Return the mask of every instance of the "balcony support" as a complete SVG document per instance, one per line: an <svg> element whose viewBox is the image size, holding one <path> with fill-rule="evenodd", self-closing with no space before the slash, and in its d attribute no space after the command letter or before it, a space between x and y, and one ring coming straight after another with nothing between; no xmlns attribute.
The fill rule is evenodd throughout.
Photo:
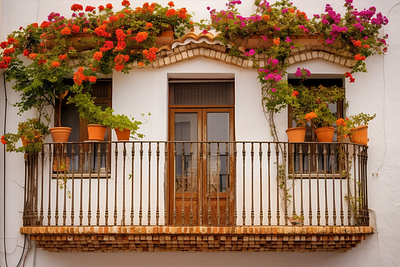
<svg viewBox="0 0 400 267"><path fill-rule="evenodd" d="M78 227L21 227L21 233L29 235L31 241L35 241L37 246L45 250L53 252L140 252L172 252L177 251L206 252L234 251L259 252L342 252L347 251L358 245L369 234L373 234L373 228L369 226L356 227L346 226L249 226L223 227L195 227L143 226L122 226Z"/></svg>

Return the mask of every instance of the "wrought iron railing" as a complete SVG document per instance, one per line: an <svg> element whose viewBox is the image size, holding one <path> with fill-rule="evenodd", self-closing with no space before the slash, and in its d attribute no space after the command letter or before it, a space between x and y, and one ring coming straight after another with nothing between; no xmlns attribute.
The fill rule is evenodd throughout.
<svg viewBox="0 0 400 267"><path fill-rule="evenodd" d="M136 141L132 142L89 142L57 144L53 143L44 144L41 152L27 154L23 221L25 226L42 225L46 226L63 225L85 226L90 225L287 225L295 224L308 225L369 225L367 190L367 148L356 144L346 143L224 142L162 142Z"/></svg>

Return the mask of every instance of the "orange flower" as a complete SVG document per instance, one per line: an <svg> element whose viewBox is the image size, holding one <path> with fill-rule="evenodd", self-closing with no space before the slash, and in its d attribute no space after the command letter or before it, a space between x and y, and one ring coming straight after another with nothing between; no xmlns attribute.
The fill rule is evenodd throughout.
<svg viewBox="0 0 400 267"><path fill-rule="evenodd" d="M268 15L264 15L261 17L265 20L269 20L270 18L270 16Z"/></svg>
<svg viewBox="0 0 400 267"><path fill-rule="evenodd" d="M175 15L176 12L175 9L170 9L166 12L166 16L168 17L172 17L171 16Z"/></svg>
<svg viewBox="0 0 400 267"><path fill-rule="evenodd" d="M88 80L93 83L95 83L97 79L97 77L91 76L89 76Z"/></svg>
<svg viewBox="0 0 400 267"><path fill-rule="evenodd" d="M343 123L345 123L343 118L339 118L336 122L336 125L339 126L344 126L345 124Z"/></svg>
<svg viewBox="0 0 400 267"><path fill-rule="evenodd" d="M279 38L275 38L274 37L273 42L275 45L279 45L280 43L280 38L278 37Z"/></svg>
<svg viewBox="0 0 400 267"><path fill-rule="evenodd" d="M83 74L84 69L83 67L79 67L77 73L76 71L73 77L74 83L78 85L81 85L83 81L84 81L88 78Z"/></svg>
<svg viewBox="0 0 400 267"><path fill-rule="evenodd" d="M71 33L71 29L69 27L65 27L62 31L61 29L61 34L66 35L72 34Z"/></svg>
<svg viewBox="0 0 400 267"><path fill-rule="evenodd" d="M72 32L75 33L79 33L80 29L81 28L77 25L72 25Z"/></svg>
<svg viewBox="0 0 400 267"><path fill-rule="evenodd" d="M171 1L167 4L171 7L174 7L174 5L173 1Z"/></svg>
<svg viewBox="0 0 400 267"><path fill-rule="evenodd" d="M305 119L308 121L312 120L312 119L317 117L316 113L312 112L309 113L308 112L305 116Z"/></svg>
<svg viewBox="0 0 400 267"><path fill-rule="evenodd" d="M94 59L95 60L100 61L103 55L103 53L101 52L95 52L93 57Z"/></svg>
<svg viewBox="0 0 400 267"><path fill-rule="evenodd" d="M150 28L153 27L153 24L149 22L147 23L146 24L146 28Z"/></svg>
<svg viewBox="0 0 400 267"><path fill-rule="evenodd" d="M60 63L58 61L54 61L51 63L52 67L56 68L56 67L60 66Z"/></svg>
<svg viewBox="0 0 400 267"><path fill-rule="evenodd" d="M141 42L147 39L148 35L148 33L144 32L139 32L136 37L136 41L139 42Z"/></svg>
<svg viewBox="0 0 400 267"><path fill-rule="evenodd" d="M138 65L140 66L144 66L144 63L143 62L139 62Z"/></svg>
<svg viewBox="0 0 400 267"><path fill-rule="evenodd" d="M34 60L36 58L37 54L36 53L32 53L30 54L29 55L29 59Z"/></svg>

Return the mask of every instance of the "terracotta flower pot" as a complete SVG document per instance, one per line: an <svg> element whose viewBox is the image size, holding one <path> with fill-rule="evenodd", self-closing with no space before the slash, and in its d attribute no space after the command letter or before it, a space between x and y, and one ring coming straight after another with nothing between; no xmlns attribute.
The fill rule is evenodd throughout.
<svg viewBox="0 0 400 267"><path fill-rule="evenodd" d="M289 142L304 142L305 137L306 133L306 127L297 127L293 128L290 128L286 130L286 134L287 132Z"/></svg>
<svg viewBox="0 0 400 267"><path fill-rule="evenodd" d="M69 127L54 127L49 129L54 143L63 143L68 142L69 136L71 132L72 129Z"/></svg>
<svg viewBox="0 0 400 267"><path fill-rule="evenodd" d="M367 125L363 125L356 128L351 129L352 133L351 138L353 143L356 143L367 146L369 140L368 137L368 127Z"/></svg>
<svg viewBox="0 0 400 267"><path fill-rule="evenodd" d="M116 133L118 141L129 141L130 134L131 130L124 128L123 132L122 130L121 132L118 127L114 129Z"/></svg>
<svg viewBox="0 0 400 267"><path fill-rule="evenodd" d="M105 126L97 124L89 124L87 125L88 133L88 139L90 140L94 140L103 141L107 129Z"/></svg>
<svg viewBox="0 0 400 267"><path fill-rule="evenodd" d="M42 141L42 137L40 133L37 131L33 131L34 135L35 135L34 140L32 140L26 139L24 135L21 135L21 140L24 147L27 147L29 143L33 143Z"/></svg>
<svg viewBox="0 0 400 267"><path fill-rule="evenodd" d="M317 137L318 142L331 142L333 141L333 137L335 129L334 127L322 127L315 129L315 133Z"/></svg>

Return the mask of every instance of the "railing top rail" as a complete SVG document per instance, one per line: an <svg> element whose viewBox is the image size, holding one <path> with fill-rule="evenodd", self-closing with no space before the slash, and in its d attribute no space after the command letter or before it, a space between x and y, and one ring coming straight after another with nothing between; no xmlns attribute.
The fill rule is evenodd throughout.
<svg viewBox="0 0 400 267"><path fill-rule="evenodd" d="M339 142L307 142L309 141L302 142L298 142L276 141L264 141L248 140L226 141L181 141L149 140L145 140L139 141L141 140L118 141L104 141L88 140L86 141L76 141L63 143L47 142L43 143L46 145L57 144L81 144L98 143L102 144L125 143L130 144L139 143L145 144L156 143L163 143L167 144L182 143L196 143L200 144L207 143L211 144L216 143L242 144L252 144L250 143L257 144L335 144L352 145L360 147L368 148L368 147L357 143Z"/></svg>

